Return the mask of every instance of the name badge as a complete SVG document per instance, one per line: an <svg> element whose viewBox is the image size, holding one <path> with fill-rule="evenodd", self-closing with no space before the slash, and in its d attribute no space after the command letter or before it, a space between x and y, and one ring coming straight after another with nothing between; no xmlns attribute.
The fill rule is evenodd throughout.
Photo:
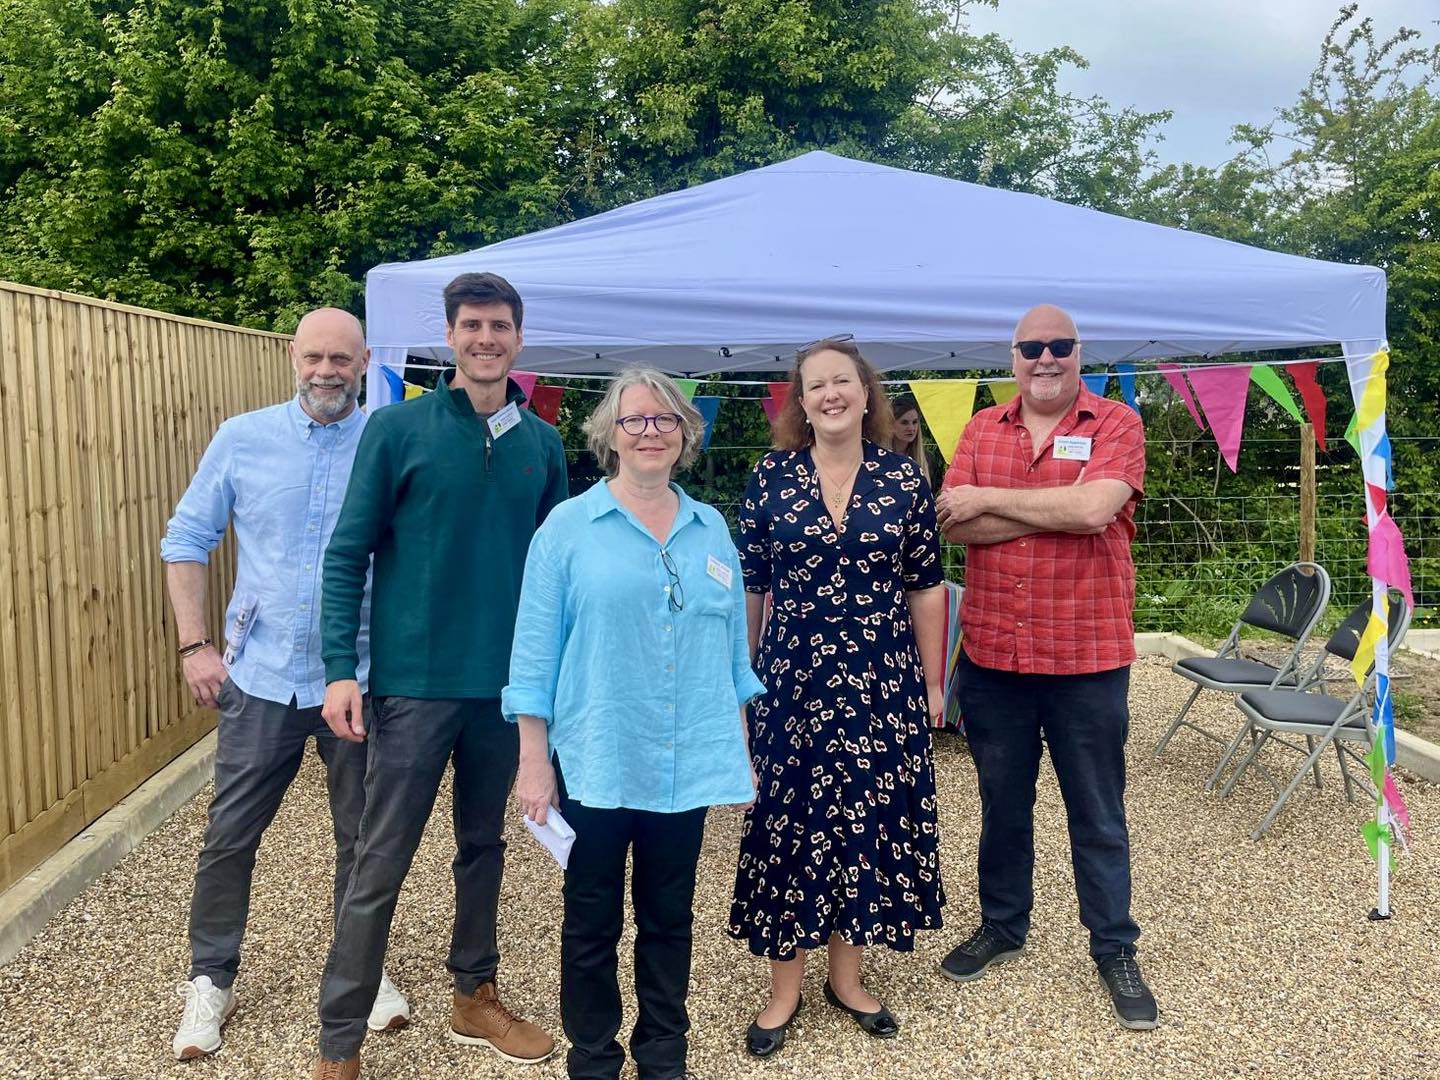
<svg viewBox="0 0 1440 1080"><path fill-rule="evenodd" d="M1053 457L1058 460L1088 461L1091 457L1092 441L1091 437L1063 436L1058 436L1054 439L1053 448Z"/></svg>
<svg viewBox="0 0 1440 1080"><path fill-rule="evenodd" d="M487 421L491 433L494 438L498 439L521 422L521 418L519 408L515 402L510 402L506 406L492 414Z"/></svg>
<svg viewBox="0 0 1440 1080"><path fill-rule="evenodd" d="M706 573L728 590L732 586L732 568L712 554L707 556Z"/></svg>

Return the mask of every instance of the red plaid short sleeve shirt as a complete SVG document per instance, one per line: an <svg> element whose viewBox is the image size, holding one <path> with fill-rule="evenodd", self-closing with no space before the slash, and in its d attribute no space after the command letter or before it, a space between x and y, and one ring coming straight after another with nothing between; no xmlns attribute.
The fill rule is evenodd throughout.
<svg viewBox="0 0 1440 1080"><path fill-rule="evenodd" d="M1130 548L1135 533L1134 507L1142 491L1145 463L1144 431L1138 415L1126 405L1097 396L1082 386L1076 401L1038 453L1033 452L1029 433L1019 421L1020 399L978 412L964 431L943 484L1019 488L1067 486L1082 480L1119 479L1130 485L1135 493L1105 532L1091 537L1064 533L1039 533L995 544L972 544L967 547L964 601L961 613L964 647L973 662L988 668L1033 674L1083 674L1121 667L1135 660L1133 620L1135 577ZM1087 437L1091 440L1089 461L1054 458L1054 439L1059 436Z"/></svg>

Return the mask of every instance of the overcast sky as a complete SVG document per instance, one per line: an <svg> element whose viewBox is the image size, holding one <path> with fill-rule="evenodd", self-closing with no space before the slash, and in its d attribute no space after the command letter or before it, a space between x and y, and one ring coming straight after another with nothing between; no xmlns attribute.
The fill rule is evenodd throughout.
<svg viewBox="0 0 1440 1080"><path fill-rule="evenodd" d="M1024 51L1035 52L1058 45L1071 45L1091 62L1088 70L1070 72L1061 85L1074 93L1104 95L1114 106L1129 105L1145 111L1172 109L1174 117L1163 129L1166 139L1156 147L1162 160L1216 165L1233 155L1226 143L1234 123L1269 121L1276 108L1293 103L1314 67L1325 32L1341 6L1338 0L1002 0L998 10L972 6L970 24L974 33L998 32ZM1428 44L1439 36L1440 0L1360 0L1360 16L1372 16L1380 41L1402 25L1423 31Z"/></svg>

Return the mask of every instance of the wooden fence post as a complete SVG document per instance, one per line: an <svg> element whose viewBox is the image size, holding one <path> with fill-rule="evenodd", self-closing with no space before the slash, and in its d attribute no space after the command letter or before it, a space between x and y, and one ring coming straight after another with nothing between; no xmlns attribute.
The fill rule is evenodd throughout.
<svg viewBox="0 0 1440 1080"><path fill-rule="evenodd" d="M1311 562L1315 561L1316 547L1316 445L1313 426L1307 422L1300 424L1300 497L1299 560Z"/></svg>

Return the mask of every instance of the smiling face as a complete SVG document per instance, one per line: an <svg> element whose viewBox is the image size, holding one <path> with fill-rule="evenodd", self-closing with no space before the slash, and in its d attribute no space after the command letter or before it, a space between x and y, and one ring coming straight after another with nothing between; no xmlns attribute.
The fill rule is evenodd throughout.
<svg viewBox="0 0 1440 1080"><path fill-rule="evenodd" d="M897 447L909 447L915 443L920 431L920 417L917 409L911 408L897 413L894 423L894 440Z"/></svg>
<svg viewBox="0 0 1440 1080"><path fill-rule="evenodd" d="M868 402L867 391L854 361L843 353L828 349L822 349L806 357L801 368L802 408L818 440L840 441L859 439Z"/></svg>
<svg viewBox="0 0 1440 1080"><path fill-rule="evenodd" d="M342 419L354 409L369 356L359 322L349 312L328 308L311 311L300 322L289 347L301 407L315 421L326 424Z"/></svg>
<svg viewBox="0 0 1440 1080"><path fill-rule="evenodd" d="M1029 340L1049 341L1060 338L1078 338L1075 323L1065 311L1050 305L1042 305L1026 313L1017 326L1012 342L1012 363L1018 389L1025 408L1043 414L1061 413L1068 409L1078 394L1080 383L1081 348L1078 342L1068 357L1056 359L1047 347L1036 360L1027 360L1013 346L1014 342Z"/></svg>
<svg viewBox="0 0 1440 1080"><path fill-rule="evenodd" d="M456 313L454 323L447 327L446 340L453 352L456 368L455 387L492 390L503 385L523 344L523 335L517 325L510 305L503 301L482 304L462 303Z"/></svg>
<svg viewBox="0 0 1440 1080"><path fill-rule="evenodd" d="M631 435L619 423L613 428L612 443L618 459L618 474L621 478L648 484L661 480L668 480L683 448L683 430L678 426L669 432L660 432L653 421L646 424L641 435ZM647 386L635 385L626 388L620 395L617 419L635 416L675 416L670 407Z"/></svg>

